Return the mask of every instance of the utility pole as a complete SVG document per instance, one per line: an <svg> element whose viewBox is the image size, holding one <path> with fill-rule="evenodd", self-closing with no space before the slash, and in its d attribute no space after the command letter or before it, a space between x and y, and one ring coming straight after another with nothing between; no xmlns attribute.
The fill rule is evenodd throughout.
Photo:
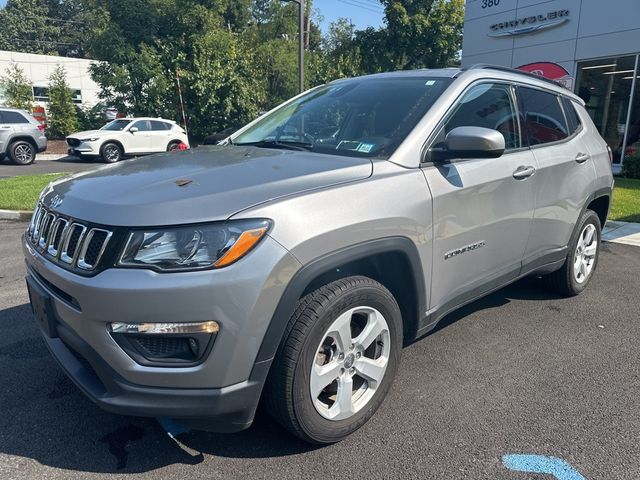
<svg viewBox="0 0 640 480"><path fill-rule="evenodd" d="M299 91L301 94L304 90L304 52L305 10L304 6L305 0L280 0L286 2L292 2L298 4L298 75Z"/></svg>

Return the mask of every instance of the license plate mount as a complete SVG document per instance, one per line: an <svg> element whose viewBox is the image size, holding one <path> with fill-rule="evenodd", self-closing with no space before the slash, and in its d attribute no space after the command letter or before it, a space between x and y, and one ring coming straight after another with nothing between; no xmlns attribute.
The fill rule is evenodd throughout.
<svg viewBox="0 0 640 480"><path fill-rule="evenodd" d="M55 314L53 308L53 303L51 297L32 277L28 276L26 279L27 286L31 307L35 318L41 329L48 337L53 338L57 337Z"/></svg>

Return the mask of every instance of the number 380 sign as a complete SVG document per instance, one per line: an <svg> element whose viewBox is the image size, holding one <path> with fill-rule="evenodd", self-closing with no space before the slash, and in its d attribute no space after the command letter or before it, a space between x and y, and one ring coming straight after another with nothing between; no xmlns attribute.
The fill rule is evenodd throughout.
<svg viewBox="0 0 640 480"><path fill-rule="evenodd" d="M497 6L500 4L500 0L481 0L481 6L483 9L490 8L496 6Z"/></svg>

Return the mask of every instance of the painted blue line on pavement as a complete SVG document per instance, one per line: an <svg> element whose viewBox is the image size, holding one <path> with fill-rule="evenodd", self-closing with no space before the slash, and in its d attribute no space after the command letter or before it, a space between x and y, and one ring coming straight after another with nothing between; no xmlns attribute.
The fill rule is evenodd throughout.
<svg viewBox="0 0 640 480"><path fill-rule="evenodd" d="M502 462L504 466L511 470L530 473L550 474L555 476L559 480L587 480L583 476L574 469L565 461L559 458L539 455L511 454L502 456Z"/></svg>

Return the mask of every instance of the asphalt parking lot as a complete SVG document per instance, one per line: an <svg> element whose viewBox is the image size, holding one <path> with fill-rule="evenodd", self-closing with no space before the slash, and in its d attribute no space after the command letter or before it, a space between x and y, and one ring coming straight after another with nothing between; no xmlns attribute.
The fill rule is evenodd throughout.
<svg viewBox="0 0 640 480"><path fill-rule="evenodd" d="M8 159L0 160L0 178L5 178L17 176L64 172L73 173L99 167L105 164L97 160L80 160L78 157L68 156L53 160L45 159L41 156L37 156L35 162L29 165L14 165Z"/></svg>
<svg viewBox="0 0 640 480"><path fill-rule="evenodd" d="M554 477L510 471L500 462L504 454L539 454L562 458L587 479L640 479L640 336L638 291L640 286L640 248L606 243L593 282L582 296L566 299L547 293L531 280L520 281L447 317L436 331L405 349L399 375L391 393L375 417L365 427L344 442L324 448L309 447L289 435L262 413L251 430L231 435L190 432L179 436L180 444L171 439L155 420L114 416L98 409L75 388L48 355L30 311L24 283L24 266L18 241L25 224L0 222L0 470L1 479L129 478L150 479L308 478L545 479Z"/></svg>

